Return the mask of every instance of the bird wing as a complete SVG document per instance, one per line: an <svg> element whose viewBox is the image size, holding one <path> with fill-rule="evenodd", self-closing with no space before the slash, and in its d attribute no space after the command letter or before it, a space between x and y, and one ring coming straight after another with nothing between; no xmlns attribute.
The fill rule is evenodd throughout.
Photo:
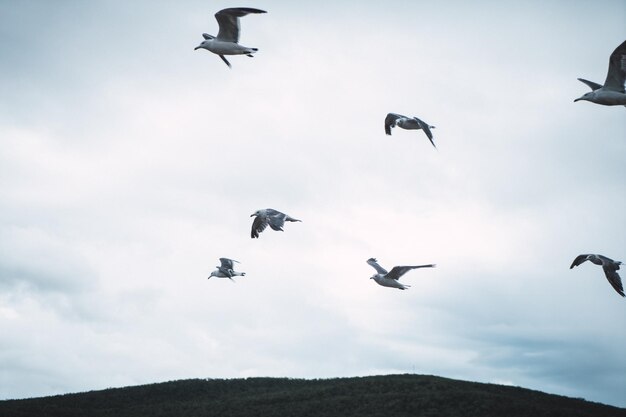
<svg viewBox="0 0 626 417"><path fill-rule="evenodd" d="M282 227L284 226L285 220L285 215L281 214L274 216L272 216L268 217L269 224L272 229L276 231L283 231Z"/></svg>
<svg viewBox="0 0 626 417"><path fill-rule="evenodd" d="M603 86L599 84L592 81L587 80L580 78L578 78L578 80L584 83L591 88L592 91L594 91L603 87Z"/></svg>
<svg viewBox="0 0 626 417"><path fill-rule="evenodd" d="M626 41L625 41L617 47L610 56L607 77L604 84L604 89L625 93L624 84L626 77Z"/></svg>
<svg viewBox="0 0 626 417"><path fill-rule="evenodd" d="M393 267L391 271L386 275L386 278L394 279L397 280L403 275L407 272L413 269L420 268L431 267L435 267L435 264L426 264L428 265L406 266L397 266Z"/></svg>
<svg viewBox="0 0 626 417"><path fill-rule="evenodd" d="M407 116L403 116L398 114L392 113L388 113L385 119L385 132L387 135L391 135L391 127L395 126L395 123L398 118L404 118Z"/></svg>
<svg viewBox="0 0 626 417"><path fill-rule="evenodd" d="M276 217L274 216L280 216L284 217L287 216L283 213L277 210L269 208L265 209L266 216Z"/></svg>
<svg viewBox="0 0 626 417"><path fill-rule="evenodd" d="M603 255L597 254L596 256L601 259L603 265L612 264L616 267L616 271L617 270L619 269L619 265L616 264L614 260Z"/></svg>
<svg viewBox="0 0 626 417"><path fill-rule="evenodd" d="M282 226L283 228L285 220L287 215L275 209L268 208L264 210L267 217L269 225L273 230L278 231L283 231Z"/></svg>
<svg viewBox="0 0 626 417"><path fill-rule="evenodd" d="M609 282L615 290L617 292L623 297L626 296L625 294L619 274L616 271L616 267L619 268L619 265L610 264L606 264L602 266L606 276L606 277Z"/></svg>
<svg viewBox="0 0 626 417"><path fill-rule="evenodd" d="M219 258L219 259L221 263L221 267L224 268L229 269L233 269L234 265L233 263L236 262L238 263L238 261L227 258Z"/></svg>
<svg viewBox="0 0 626 417"><path fill-rule="evenodd" d="M254 220L252 225L251 232L251 237L254 238L258 238L260 233L268 226L268 221L267 217L263 216L257 216Z"/></svg>
<svg viewBox="0 0 626 417"><path fill-rule="evenodd" d="M433 135L428 124L416 117L414 117L418 124L421 128L426 134L432 145L436 148L436 147L433 140Z"/></svg>
<svg viewBox="0 0 626 417"><path fill-rule="evenodd" d="M232 66L228 60L224 57L225 56L220 54L219 56L225 63L229 68L232 68Z"/></svg>
<svg viewBox="0 0 626 417"><path fill-rule="evenodd" d="M368 264L374 268L380 274L386 275L388 272L378 264L376 259L375 258L371 258L367 260L367 264Z"/></svg>
<svg viewBox="0 0 626 417"><path fill-rule="evenodd" d="M216 39L229 42L238 43L240 30L239 18L250 13L266 13L266 11L253 8L228 8L219 11L214 15L219 25L219 31Z"/></svg>
<svg viewBox="0 0 626 417"><path fill-rule="evenodd" d="M582 255L578 255L573 261L570 267L570 269L575 268L573 267L578 266L581 264L586 261L589 256L589 254L580 254Z"/></svg>

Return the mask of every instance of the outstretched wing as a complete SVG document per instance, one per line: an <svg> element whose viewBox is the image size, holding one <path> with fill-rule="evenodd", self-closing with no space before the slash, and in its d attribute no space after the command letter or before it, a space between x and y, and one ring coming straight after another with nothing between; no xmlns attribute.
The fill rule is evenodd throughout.
<svg viewBox="0 0 626 417"><path fill-rule="evenodd" d="M391 127L395 126L395 121L399 118L404 118L406 117L398 114L390 113L388 113L385 119L384 125L385 127L385 132L387 135L391 135Z"/></svg>
<svg viewBox="0 0 626 417"><path fill-rule="evenodd" d="M251 232L251 238L258 238L260 233L268 226L268 221L266 217L264 216L257 216L254 220L252 225Z"/></svg>
<svg viewBox="0 0 626 417"><path fill-rule="evenodd" d="M604 89L625 93L624 87L624 83L626 78L626 41L623 41L613 52L610 56L607 77L604 84Z"/></svg>
<svg viewBox="0 0 626 417"><path fill-rule="evenodd" d="M406 266L395 266L386 276L386 278L389 278L397 280L403 275L407 272L413 269L429 267L434 267L437 265L433 264L426 264L428 265Z"/></svg>
<svg viewBox="0 0 626 417"><path fill-rule="evenodd" d="M219 25L219 31L217 37L218 40L237 43L239 40L240 28L239 17L241 17L251 13L266 13L266 11L253 8L228 8L219 11L214 15Z"/></svg>
<svg viewBox="0 0 626 417"><path fill-rule="evenodd" d="M583 254L579 255L575 258L570 267L570 269L575 268L573 267L578 266L581 264L586 261L589 256L589 254Z"/></svg>
<svg viewBox="0 0 626 417"><path fill-rule="evenodd" d="M374 268L380 274L386 275L388 272L378 264L376 259L375 258L371 258L367 260L367 264L368 264Z"/></svg>
<svg viewBox="0 0 626 417"><path fill-rule="evenodd" d="M284 217L287 216L283 213L277 210L270 208L265 209L266 216L272 216L272 217L276 216L280 216Z"/></svg>
<svg viewBox="0 0 626 417"><path fill-rule="evenodd" d="M234 262L237 262L238 264L238 261L227 258L219 258L219 259L221 263L221 267L224 268L229 269L233 269L234 267Z"/></svg>
<svg viewBox="0 0 626 417"><path fill-rule="evenodd" d="M433 140L433 135L430 129L430 126L426 123L420 119L416 117L414 117L420 127L426 134L432 145L436 148L436 147Z"/></svg>
<svg viewBox="0 0 626 417"><path fill-rule="evenodd" d="M603 87L603 86L599 84L592 81L586 80L581 78L577 78L577 79L585 84L590 87L592 91L594 91Z"/></svg>
<svg viewBox="0 0 626 417"><path fill-rule="evenodd" d="M606 276L606 277L609 282L615 290L619 294L623 297L626 296L625 294L619 274L615 271L620 267L618 265L610 264L606 264L602 266Z"/></svg>

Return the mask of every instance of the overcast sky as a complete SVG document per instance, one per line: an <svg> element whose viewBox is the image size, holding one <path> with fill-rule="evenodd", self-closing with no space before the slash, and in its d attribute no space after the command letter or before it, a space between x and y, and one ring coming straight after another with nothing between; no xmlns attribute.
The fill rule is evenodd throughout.
<svg viewBox="0 0 626 417"><path fill-rule="evenodd" d="M570 271L569 265L579 253L599 253L626 262L626 109L572 101L589 90L577 77L604 82L610 53L626 38L626 2L616 1L444 2L385 1L303 2L272 0L251 3L142 1L0 1L0 378L0 398L22 398L189 378L230 378L260 376L315 378L413 372L474 381L509 384L626 407L626 301L612 289L598 266L587 263ZM232 6L255 6L269 13L242 18L241 44L260 49L254 58L231 57L232 70L208 50L195 50L203 32L217 34L214 12ZM413 287L405 291L381 287L368 278L375 272L365 261L375 256L384 267L436 262L437 268L409 272L401 280ZM250 239L251 212L269 206L304 220L286 225L284 234L266 230L257 241ZM422 132L394 129L392 137L384 135L383 122L387 112L416 115L434 126L436 151ZM206 280L221 256L237 259L245 278Z"/></svg>

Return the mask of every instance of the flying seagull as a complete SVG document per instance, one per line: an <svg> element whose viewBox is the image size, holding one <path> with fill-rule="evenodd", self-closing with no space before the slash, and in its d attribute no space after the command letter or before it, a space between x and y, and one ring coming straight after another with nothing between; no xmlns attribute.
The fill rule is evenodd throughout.
<svg viewBox="0 0 626 417"><path fill-rule="evenodd" d="M625 296L624 290L621 281L619 274L616 272L620 269L621 261L615 261L602 255L596 254L582 254L577 256L571 264L570 269L583 263L586 261L590 261L597 265L601 265L604 271L606 278L615 290L617 292L623 297Z"/></svg>
<svg viewBox="0 0 626 417"><path fill-rule="evenodd" d="M258 238L260 233L269 225L274 231L283 231L283 228L285 221L294 222L301 222L301 220L296 219L276 210L270 208L258 210L249 217L256 217L253 222L251 232L251 238Z"/></svg>
<svg viewBox="0 0 626 417"><path fill-rule="evenodd" d="M226 64L230 69L231 65L224 55L246 55L252 58L253 54L259 50L256 48L249 48L238 44L239 39L240 27L239 18L251 13L266 13L266 11L253 8L227 8L216 13L215 17L219 25L219 31L217 37L204 33L202 35L205 40L198 46L194 50L202 48L218 55Z"/></svg>
<svg viewBox="0 0 626 417"><path fill-rule="evenodd" d="M412 266L395 266L388 272L378 264L376 258L370 258L366 262L378 272L369 279L374 279L378 284L382 286L396 288L404 290L410 287L409 285L401 284L398 280L400 277L410 270L418 268L431 268L436 266L435 264L431 264Z"/></svg>
<svg viewBox="0 0 626 417"><path fill-rule="evenodd" d="M234 271L234 262L240 263L238 261L226 258L219 258L221 265L216 267L217 269L211 273L208 279L214 276L220 278L227 278L234 282L232 278L234 276L245 276L245 272L238 272Z"/></svg>
<svg viewBox="0 0 626 417"><path fill-rule="evenodd" d="M431 126L423 121L416 117L409 118L409 117L393 113L388 113L385 119L385 132L387 135L391 135L391 128L398 126L398 127L409 130L414 130L421 129L423 130L434 147L436 148L433 140L433 136L431 130L436 126Z"/></svg>
<svg viewBox="0 0 626 417"><path fill-rule="evenodd" d="M606 79L603 85L580 78L577 79L590 87L592 91L585 94L581 97L573 101L586 100L598 104L610 106L615 105L626 105L626 95L624 86L626 75L626 41L623 41L613 52L610 56L609 62L609 66Z"/></svg>

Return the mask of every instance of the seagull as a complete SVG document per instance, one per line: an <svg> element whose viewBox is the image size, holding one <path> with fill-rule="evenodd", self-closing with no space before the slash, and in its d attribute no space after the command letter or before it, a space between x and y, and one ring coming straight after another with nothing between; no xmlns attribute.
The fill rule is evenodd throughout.
<svg viewBox="0 0 626 417"><path fill-rule="evenodd" d="M411 130L421 129L423 130L434 147L436 148L433 140L433 136L431 130L436 126L431 126L423 121L416 117L409 118L409 117L393 113L388 113L385 119L385 132L387 135L391 135L391 128L398 126L399 127L404 129Z"/></svg>
<svg viewBox="0 0 626 417"><path fill-rule="evenodd" d="M258 238L260 233L269 225L274 231L283 231L284 221L295 222L301 222L301 220L296 219L276 210L270 208L258 210L249 217L256 217L253 222L251 232L251 238Z"/></svg>
<svg viewBox="0 0 626 417"><path fill-rule="evenodd" d="M238 272L234 271L234 262L240 263L238 261L226 258L219 258L221 265L216 267L217 269L211 273L207 280L214 276L220 278L227 278L234 282L236 282L231 278L234 276L245 276L245 272Z"/></svg>
<svg viewBox="0 0 626 417"><path fill-rule="evenodd" d="M217 37L204 33L202 35L205 40L198 46L194 50L202 48L218 55L230 69L231 65L224 55L246 55L253 58L253 53L257 52L258 48L249 48L238 44L240 28L239 18L251 13L266 13L266 11L253 8L228 8L219 11L214 15L219 25L219 31Z"/></svg>
<svg viewBox="0 0 626 417"><path fill-rule="evenodd" d="M590 261L597 265L602 265L606 278L615 290L619 294L623 297L626 297L624 291L619 274L616 272L620 269L621 261L615 261L602 255L596 254L582 254L577 256L571 264L570 269L583 263L586 261Z"/></svg>
<svg viewBox="0 0 626 417"><path fill-rule="evenodd" d="M410 270L418 268L429 268L436 267L436 264L432 264L412 266L394 266L391 271L387 271L378 264L376 258L370 258L366 262L378 272L370 278L375 280L379 285L387 287L397 288L401 290L404 290L410 287L409 285L401 284L398 280L400 277Z"/></svg>
<svg viewBox="0 0 626 417"><path fill-rule="evenodd" d="M587 80L580 78L577 79L590 87L592 91L585 94L581 97L574 100L574 102L581 100L589 101L598 104L610 106L615 105L626 105L626 95L624 86L626 75L626 40L616 48L610 56L609 62L609 66L606 79L603 85Z"/></svg>

